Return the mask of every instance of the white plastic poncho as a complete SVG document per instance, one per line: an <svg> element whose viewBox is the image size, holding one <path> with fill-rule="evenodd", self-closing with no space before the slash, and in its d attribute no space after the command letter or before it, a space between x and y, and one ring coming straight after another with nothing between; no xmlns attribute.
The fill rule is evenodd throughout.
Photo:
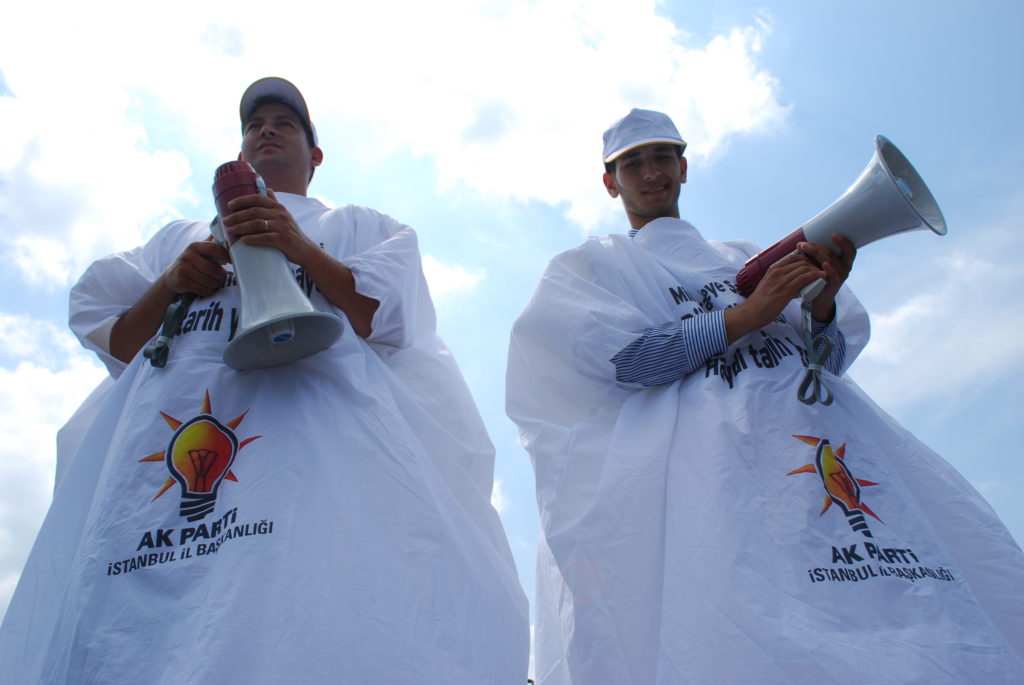
<svg viewBox="0 0 1024 685"><path fill-rule="evenodd" d="M731 281L754 247L750 244L709 244L685 221L659 218L631 239L624 235L595 238L554 258L513 329L509 356L507 407L533 460L543 533L538 559L536 617L536 671L539 684L694 684L951 683L1024 683L1024 556L988 505L955 470L891 419L848 379L827 376L835 404L809 407L798 402L795 391L804 373L798 305L789 305L780 320L737 341L722 355L679 381L648 389L619 384L610 359L649 326L742 301ZM837 302L851 362L868 340L867 316L845 290Z"/></svg>
<svg viewBox="0 0 1024 685"><path fill-rule="evenodd" d="M0 632L0 682L20 684L98 684L465 683L525 683L529 644L527 608L500 520L490 504L494 452L459 370L438 336L413 230L368 209L350 206L330 211L316 200L282 194L277 195L310 237L354 271L359 292L380 301L369 340L358 338L347 324L340 340L328 350L284 367L239 372L225 366L221 357L237 314L237 286L194 301L164 369L154 369L139 354L105 397L59 485ZM99 260L83 277L72 295L72 327L117 373L120 365L87 337L129 307L188 243L208 237L208 223L175 222L163 229L143 249ZM333 308L306 280L311 299L321 311ZM205 496L185 495L181 477Z"/></svg>

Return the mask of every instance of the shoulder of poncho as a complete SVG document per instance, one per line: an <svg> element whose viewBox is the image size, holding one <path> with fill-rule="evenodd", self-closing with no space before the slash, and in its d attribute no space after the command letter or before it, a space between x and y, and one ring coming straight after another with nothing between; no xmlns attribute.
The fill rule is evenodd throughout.
<svg viewBox="0 0 1024 685"><path fill-rule="evenodd" d="M282 194L281 201L289 211L296 211L316 217L320 220L343 221L375 221L379 223L401 225L395 219L383 213L368 207L350 203L332 207L316 197L287 194Z"/></svg>
<svg viewBox="0 0 1024 685"><path fill-rule="evenodd" d="M384 213L369 207L353 204L346 204L338 207L327 209L327 213L332 216L346 217L358 220L375 220L383 223L400 224L397 220Z"/></svg>
<svg viewBox="0 0 1024 685"><path fill-rule="evenodd" d="M627 234L614 233L609 235L588 237L583 243L558 254L550 261L546 273L551 274L568 271L589 278L596 278L599 272L618 269L625 263L624 258L641 259L638 253L650 256L648 251ZM759 251L758 245L748 240L707 241L708 245L731 261L741 264Z"/></svg>
<svg viewBox="0 0 1024 685"><path fill-rule="evenodd" d="M611 260L618 254L627 250L635 249L629 236L624 234L611 234L602 236L590 236L581 244L557 254L549 263L548 270L566 268L577 271L582 267L590 268L596 263L600 263Z"/></svg>
<svg viewBox="0 0 1024 685"><path fill-rule="evenodd" d="M180 219L172 221L159 229L151 237L146 243L151 244L178 240L193 233L208 235L210 222L208 221Z"/></svg>
<svg viewBox="0 0 1024 685"><path fill-rule="evenodd" d="M159 229L150 239L150 241L172 237L177 237L183 234L201 229L208 230L210 222L206 221L181 219L172 221Z"/></svg>
<svg viewBox="0 0 1024 685"><path fill-rule="evenodd" d="M162 227L147 241L143 247L145 255L159 255L168 250L173 251L175 257L189 243L206 239L210 235L209 226L210 221L190 220L175 220Z"/></svg>
<svg viewBox="0 0 1024 685"><path fill-rule="evenodd" d="M760 249L754 242L743 239L738 240L721 241L708 240L708 244L713 248L728 257L733 258L740 258L744 261L758 253Z"/></svg>
<svg viewBox="0 0 1024 685"><path fill-rule="evenodd" d="M402 223L390 216L374 209L364 206L353 204L346 204L338 207L325 209L319 220L326 224L346 224L350 226L365 229L372 228L380 230L389 236L406 229L413 231L410 227Z"/></svg>

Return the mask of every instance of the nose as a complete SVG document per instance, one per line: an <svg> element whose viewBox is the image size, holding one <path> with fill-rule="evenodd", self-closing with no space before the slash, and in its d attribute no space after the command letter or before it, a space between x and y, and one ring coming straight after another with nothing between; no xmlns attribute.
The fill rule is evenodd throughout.
<svg viewBox="0 0 1024 685"><path fill-rule="evenodd" d="M657 164L649 160L644 162L641 169L642 177L645 179L654 179L660 176L661 172Z"/></svg>

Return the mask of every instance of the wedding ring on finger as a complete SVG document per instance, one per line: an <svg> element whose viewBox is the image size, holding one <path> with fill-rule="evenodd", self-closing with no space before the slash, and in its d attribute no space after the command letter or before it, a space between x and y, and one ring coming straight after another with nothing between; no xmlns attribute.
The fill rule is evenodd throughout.
<svg viewBox="0 0 1024 685"><path fill-rule="evenodd" d="M269 221L265 219L264 220L264 232L269 232Z"/></svg>

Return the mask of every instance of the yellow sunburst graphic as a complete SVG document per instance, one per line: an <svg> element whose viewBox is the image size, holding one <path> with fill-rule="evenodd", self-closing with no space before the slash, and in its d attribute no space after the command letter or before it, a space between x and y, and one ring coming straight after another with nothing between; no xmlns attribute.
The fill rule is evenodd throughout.
<svg viewBox="0 0 1024 685"><path fill-rule="evenodd" d="M833 503L837 504L844 512L853 530L869 538L873 536L864 517L866 513L880 522L883 522L861 499L861 487L876 486L875 482L855 478L845 461L846 443L833 450L828 439L809 436L796 435L792 437L816 448L815 461L790 471L787 475L804 473L817 474L820 478L825 490L824 506L819 515L823 515Z"/></svg>
<svg viewBox="0 0 1024 685"><path fill-rule="evenodd" d="M214 509L218 489L223 480L238 482L230 468L239 450L262 436L254 436L240 442L233 431L243 422L248 410L225 424L220 422L213 414L208 390L206 390L199 414L188 421L180 421L161 411L161 416L174 432L166 450L140 458L139 462L164 462L171 475L151 501L160 497L178 481L183 491L179 514L191 521L202 519Z"/></svg>

